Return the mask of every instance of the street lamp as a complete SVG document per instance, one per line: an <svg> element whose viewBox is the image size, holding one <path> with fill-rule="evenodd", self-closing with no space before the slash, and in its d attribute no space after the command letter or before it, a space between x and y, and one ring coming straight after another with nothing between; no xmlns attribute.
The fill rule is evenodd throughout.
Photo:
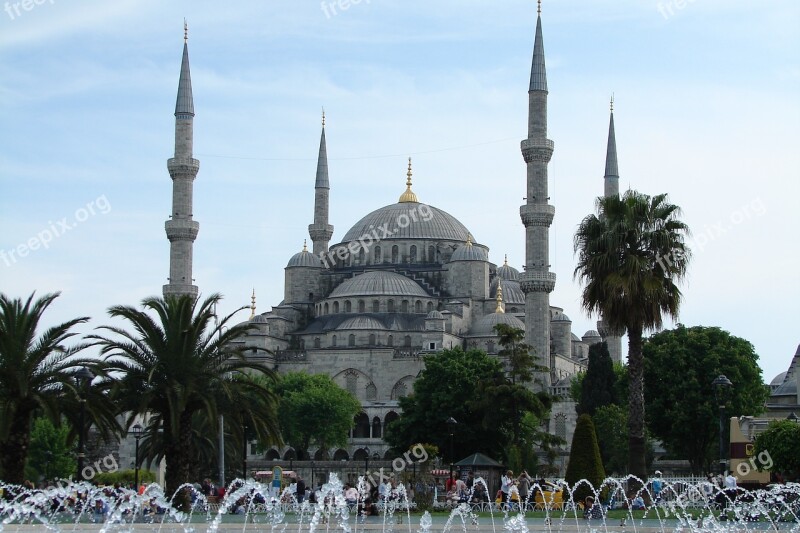
<svg viewBox="0 0 800 533"><path fill-rule="evenodd" d="M719 375L712 383L719 410L719 464L720 474L724 475L726 470L726 465L725 434L725 402L727 398L728 390L732 387L732 383L725 375Z"/></svg>
<svg viewBox="0 0 800 533"><path fill-rule="evenodd" d="M369 447L365 447L364 449L365 453L365 478L368 477L369 467L369 463L370 451Z"/></svg>
<svg viewBox="0 0 800 533"><path fill-rule="evenodd" d="M143 433L143 427L137 423L132 427L131 432L135 439L135 455L134 468L135 472L134 483L134 490L138 491L139 483L139 443Z"/></svg>
<svg viewBox="0 0 800 533"><path fill-rule="evenodd" d="M247 445L248 447L247 436L248 426L245 418L244 417L244 413L242 413L243 417L243 423L242 446L243 444L242 453L242 464L243 480L247 480Z"/></svg>
<svg viewBox="0 0 800 533"><path fill-rule="evenodd" d="M450 465L448 483L452 484L454 465L454 432L457 421L451 416L445 421L449 429L450 443Z"/></svg>
<svg viewBox="0 0 800 533"><path fill-rule="evenodd" d="M75 379L78 390L80 404L79 419L79 429L78 434L79 440L78 444L77 467L77 477L78 481L84 481L83 474L85 454L85 435L86 431L85 424L85 416L86 390L94 377L91 371L87 367L82 367L75 373Z"/></svg>
<svg viewBox="0 0 800 533"><path fill-rule="evenodd" d="M799 419L796 413L794 412L793 412L788 415L787 420L791 421L792 422L797 423Z"/></svg>

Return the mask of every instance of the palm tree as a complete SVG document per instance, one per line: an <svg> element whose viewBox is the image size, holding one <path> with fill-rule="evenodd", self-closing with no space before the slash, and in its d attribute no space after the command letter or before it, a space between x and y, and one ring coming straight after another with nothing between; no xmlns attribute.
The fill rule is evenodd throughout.
<svg viewBox="0 0 800 533"><path fill-rule="evenodd" d="M78 333L69 331L77 325L88 321L88 317L80 317L46 329L41 335L37 333L43 314L60 293L48 294L34 301L34 294L30 295L24 303L19 299L10 299L0 292L0 451L0 479L10 483L21 484L24 480L24 469L28 455L32 418L36 413L46 417L58 426L68 405L75 405L78 394L75 383L75 375L78 369L85 366L99 372L99 361L73 357L86 346L80 345L68 347L63 343Z"/></svg>
<svg viewBox="0 0 800 533"><path fill-rule="evenodd" d="M686 275L690 252L684 241L689 233L688 225L678 220L680 209L667 201L665 193L653 197L629 190L621 198L617 196L604 197L597 199L597 213L582 219L574 239L574 247L579 259L574 275L585 283L581 300L582 307L589 313L598 312L614 331L627 331L629 344L628 357L629 379L629 473L645 480L647 474L645 455L642 331L661 327L663 313L676 319L682 295L676 284Z"/></svg>
<svg viewBox="0 0 800 533"><path fill-rule="evenodd" d="M278 428L274 398L270 390L262 384L248 377L248 370L273 377L272 371L258 363L245 359L243 344L235 342L251 327L246 323L227 327L235 312L218 321L214 310L222 296L215 293L204 301L188 296L151 297L143 300L144 311L126 305L109 308L110 317L125 319L134 327L132 332L119 327L105 326L98 328L116 334L117 340L93 334L87 338L100 347L110 372L119 372L114 396L120 403L121 410L127 413L127 425L131 425L135 416L144 414L149 420L146 438L153 441L153 448L166 459L166 494L172 494L184 483L191 481L199 458L193 437L193 419L197 414L206 417L215 430L221 404L235 404L238 413L259 438L268 442L278 440ZM253 395L261 401L251 402L240 401ZM157 314L156 321L147 311Z"/></svg>

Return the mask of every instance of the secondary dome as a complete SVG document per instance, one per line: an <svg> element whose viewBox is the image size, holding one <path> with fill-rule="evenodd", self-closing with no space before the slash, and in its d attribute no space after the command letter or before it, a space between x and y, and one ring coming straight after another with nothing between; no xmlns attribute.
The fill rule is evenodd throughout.
<svg viewBox="0 0 800 533"><path fill-rule="evenodd" d="M520 285L517 281L511 280L506 280L499 278L495 278L492 282L490 288L490 298L496 298L498 285L502 286L503 303L514 305L525 305L525 296L521 289Z"/></svg>
<svg viewBox="0 0 800 533"><path fill-rule="evenodd" d="M504 264L497 268L497 274L500 279L507 280L518 280L520 275L519 271L513 267L508 265L507 256L505 256Z"/></svg>
<svg viewBox="0 0 800 533"><path fill-rule="evenodd" d="M473 329L471 334L477 336L497 336L497 332L494 330L494 326L498 324L506 324L517 329L525 330L525 326L523 322L511 314L501 313L492 313L481 318Z"/></svg>
<svg viewBox="0 0 800 533"><path fill-rule="evenodd" d="M286 268L295 267L303 267L322 268L322 264L320 259L312 253L308 251L306 243L304 242L303 250L290 258Z"/></svg>
<svg viewBox="0 0 800 533"><path fill-rule="evenodd" d="M384 324L375 318L367 316L358 316L349 318L341 323L336 329L339 330L385 330L386 328Z"/></svg>
<svg viewBox="0 0 800 533"><path fill-rule="evenodd" d="M466 243L459 246L453 253L450 259L451 262L458 261L480 261L484 262L488 261L488 254L485 248L478 245L472 245L471 236L468 236Z"/></svg>
<svg viewBox="0 0 800 533"><path fill-rule="evenodd" d="M430 297L415 281L401 275L391 272L379 271L381 272L368 272L357 276L342 283L330 294L329 298L334 298L358 296L386 295Z"/></svg>
<svg viewBox="0 0 800 533"><path fill-rule="evenodd" d="M374 241L390 239L416 239L466 241L469 235L467 228L451 215L437 208L417 202L403 202L385 206L370 213L357 222L344 236L342 243L352 242L368 236Z"/></svg>

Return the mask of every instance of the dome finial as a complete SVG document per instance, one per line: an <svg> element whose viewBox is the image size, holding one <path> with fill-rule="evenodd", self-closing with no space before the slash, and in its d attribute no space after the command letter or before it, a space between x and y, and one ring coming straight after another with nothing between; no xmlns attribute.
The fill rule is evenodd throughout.
<svg viewBox="0 0 800 533"><path fill-rule="evenodd" d="M542 0L538 0L537 4L537 14L540 15L541 15L541 8Z"/></svg>
<svg viewBox="0 0 800 533"><path fill-rule="evenodd" d="M255 316L256 306L256 302L255 289L253 288L251 299L251 307L250 305L251 312L250 319L252 320Z"/></svg>
<svg viewBox="0 0 800 533"><path fill-rule="evenodd" d="M187 43L188 41L188 24L186 18L184 18L184 42Z"/></svg>
<svg viewBox="0 0 800 533"><path fill-rule="evenodd" d="M496 298L497 306L495 312L496 313L504 314L504 311L502 289L502 284L500 281L498 284Z"/></svg>
<svg viewBox="0 0 800 533"><path fill-rule="evenodd" d="M306 252L307 252L307 241L308 240L304 239L303 250L301 251Z"/></svg>
<svg viewBox="0 0 800 533"><path fill-rule="evenodd" d="M505 254L504 259L504 266L508 266L507 255L508 254Z"/></svg>
<svg viewBox="0 0 800 533"><path fill-rule="evenodd" d="M415 193L411 190L412 182L412 172L411 157L409 157L408 160L407 183L406 181L407 188L405 192L400 196L399 203L408 203L406 202L418 203L418 199Z"/></svg>
<svg viewBox="0 0 800 533"><path fill-rule="evenodd" d="M471 247L473 244L472 238L470 233L468 233L468 238L466 244L466 246Z"/></svg>
<svg viewBox="0 0 800 533"><path fill-rule="evenodd" d="M614 106L614 95L612 92L610 103L610 110L613 114Z"/></svg>
<svg viewBox="0 0 800 533"><path fill-rule="evenodd" d="M324 129L325 125L325 111L323 106L322 108L322 126Z"/></svg>

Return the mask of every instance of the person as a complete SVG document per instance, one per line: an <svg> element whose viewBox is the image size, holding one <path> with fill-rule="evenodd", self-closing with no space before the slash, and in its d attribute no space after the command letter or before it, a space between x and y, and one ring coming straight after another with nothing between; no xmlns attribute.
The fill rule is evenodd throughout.
<svg viewBox="0 0 800 533"><path fill-rule="evenodd" d="M712 473L710 473L708 473L706 482L702 486L702 490L706 501L710 503L714 502L715 485Z"/></svg>
<svg viewBox="0 0 800 533"><path fill-rule="evenodd" d="M469 470L466 482L468 490L472 490L474 482L474 472Z"/></svg>
<svg viewBox="0 0 800 533"><path fill-rule="evenodd" d="M505 507L506 504L510 502L510 496L511 488L514 482L513 472L512 470L508 470L501 478L501 507Z"/></svg>
<svg viewBox="0 0 800 533"><path fill-rule="evenodd" d="M653 498L654 502L658 503L661 498L662 482L661 478L662 472L656 469L655 473L655 477L652 482Z"/></svg>
<svg viewBox="0 0 800 533"><path fill-rule="evenodd" d="M93 522L100 523L104 522L109 509L107 505L103 500L99 498L95 500L95 503L92 509L92 514Z"/></svg>
<svg viewBox="0 0 800 533"><path fill-rule="evenodd" d="M530 486L532 479L524 469L517 479L520 502L520 506L525 506L528 502Z"/></svg>
<svg viewBox="0 0 800 533"><path fill-rule="evenodd" d="M445 489L448 493L452 491L456 482L457 476L456 472L453 472L449 478L447 480L445 484Z"/></svg>
<svg viewBox="0 0 800 533"><path fill-rule="evenodd" d="M632 500L631 504L631 508L634 510L644 510L645 508L645 503L643 498L640 493Z"/></svg>
<svg viewBox="0 0 800 533"><path fill-rule="evenodd" d="M585 498L584 511L584 519L603 519L603 510L599 503L596 503L593 496L588 496Z"/></svg>
<svg viewBox="0 0 800 533"><path fill-rule="evenodd" d="M306 489L306 485L304 480L301 476L297 476L296 487L296 497L298 504L302 504L305 498Z"/></svg>
<svg viewBox="0 0 800 533"><path fill-rule="evenodd" d="M348 483L345 487L344 495L346 503L350 506L357 505L359 496L358 490L353 486Z"/></svg>

